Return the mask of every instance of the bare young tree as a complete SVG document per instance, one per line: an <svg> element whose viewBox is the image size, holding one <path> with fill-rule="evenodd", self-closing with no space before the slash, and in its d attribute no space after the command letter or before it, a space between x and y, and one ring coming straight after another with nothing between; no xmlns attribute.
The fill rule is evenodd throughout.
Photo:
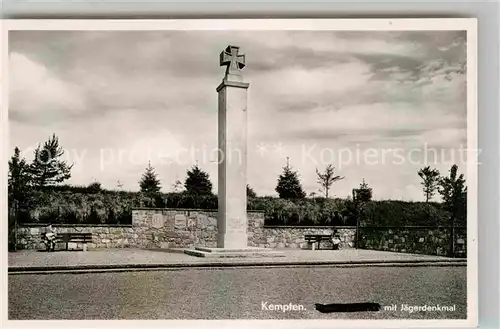
<svg viewBox="0 0 500 329"><path fill-rule="evenodd" d="M119 180L118 180L116 185L117 189L121 191L123 188L124 184Z"/></svg>
<svg viewBox="0 0 500 329"><path fill-rule="evenodd" d="M329 196L329 191L331 187L332 184L337 181L341 180L345 178L334 174L334 169L333 165L329 164L325 169L324 173L319 172L318 168L316 171L318 177L318 181L316 181L320 184L321 188L321 189L324 193L326 198L330 197Z"/></svg>

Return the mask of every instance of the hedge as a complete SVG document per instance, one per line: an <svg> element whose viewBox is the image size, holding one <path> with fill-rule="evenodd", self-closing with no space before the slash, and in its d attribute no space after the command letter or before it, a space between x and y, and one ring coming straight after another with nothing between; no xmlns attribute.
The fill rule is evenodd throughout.
<svg viewBox="0 0 500 329"><path fill-rule="evenodd" d="M366 204L361 223L362 226L449 226L451 218L450 214L446 209L444 205L440 203L436 203L393 201L373 201ZM464 220L455 223L455 225L465 225L465 217Z"/></svg>
<svg viewBox="0 0 500 329"><path fill-rule="evenodd" d="M449 226L451 216L446 210L443 204L437 203L393 201L371 201L365 204L362 213L358 205L351 200L318 198L310 199L288 200L271 197L248 198L248 210L260 210L265 212L266 225L294 225L303 226L318 225L351 226L356 224L358 217L362 226ZM137 192L111 191L102 190L96 193L83 187L74 189L62 186L45 189L34 192L28 209L18 211L18 222L27 222L82 224L86 223L99 224L130 224L132 209L138 207L208 209L217 209L217 195L195 196L184 193L168 193L152 198ZM456 223L456 225L465 226L465 216Z"/></svg>

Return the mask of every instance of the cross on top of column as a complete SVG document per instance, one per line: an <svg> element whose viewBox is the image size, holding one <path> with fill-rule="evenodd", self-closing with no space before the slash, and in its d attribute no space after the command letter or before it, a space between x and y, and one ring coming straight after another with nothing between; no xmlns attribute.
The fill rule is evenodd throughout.
<svg viewBox="0 0 500 329"><path fill-rule="evenodd" d="M221 52L220 57L220 66L227 66L225 74L226 79L230 75L241 75L241 71L245 66L245 54L239 54L239 46L233 46L229 45L225 50Z"/></svg>

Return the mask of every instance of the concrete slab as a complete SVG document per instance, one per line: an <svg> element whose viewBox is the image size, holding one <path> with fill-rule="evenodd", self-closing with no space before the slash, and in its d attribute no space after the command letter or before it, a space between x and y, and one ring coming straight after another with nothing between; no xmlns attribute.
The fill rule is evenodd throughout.
<svg viewBox="0 0 500 329"><path fill-rule="evenodd" d="M289 249L275 250L281 252L286 256L265 258L261 257L233 258L227 258L193 257L182 252L162 249L98 249L85 252L65 251L46 253L48 252L22 251L9 253L8 257L9 273L24 272L69 271L155 269L199 267L270 266L393 266L445 266L467 266L467 259L460 259L434 256L367 250L295 250Z"/></svg>
<svg viewBox="0 0 500 329"><path fill-rule="evenodd" d="M184 253L193 256L197 257L214 258L251 258L274 257L285 257L284 252L268 248L247 247L245 248L219 248L199 247L195 247L195 249L188 249L184 250Z"/></svg>
<svg viewBox="0 0 500 329"><path fill-rule="evenodd" d="M230 252L251 252L266 251L270 251L275 249L263 248L255 247L235 248L215 248L209 247L197 246L193 249L206 252L214 253L223 252L221 253Z"/></svg>

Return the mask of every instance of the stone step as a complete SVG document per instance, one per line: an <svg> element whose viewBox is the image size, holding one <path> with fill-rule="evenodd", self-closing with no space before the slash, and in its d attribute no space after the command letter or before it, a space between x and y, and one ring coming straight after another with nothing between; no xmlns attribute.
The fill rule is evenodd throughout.
<svg viewBox="0 0 500 329"><path fill-rule="evenodd" d="M184 253L190 255L198 257L213 258L255 258L278 257L284 257L285 255L283 252L271 249L261 248L217 248L195 247L195 249L188 249L184 250Z"/></svg>
<svg viewBox="0 0 500 329"><path fill-rule="evenodd" d="M213 247L195 246L195 250L196 250L213 253L219 253L240 252L269 252L274 250L272 249L256 247L233 248L219 248Z"/></svg>

